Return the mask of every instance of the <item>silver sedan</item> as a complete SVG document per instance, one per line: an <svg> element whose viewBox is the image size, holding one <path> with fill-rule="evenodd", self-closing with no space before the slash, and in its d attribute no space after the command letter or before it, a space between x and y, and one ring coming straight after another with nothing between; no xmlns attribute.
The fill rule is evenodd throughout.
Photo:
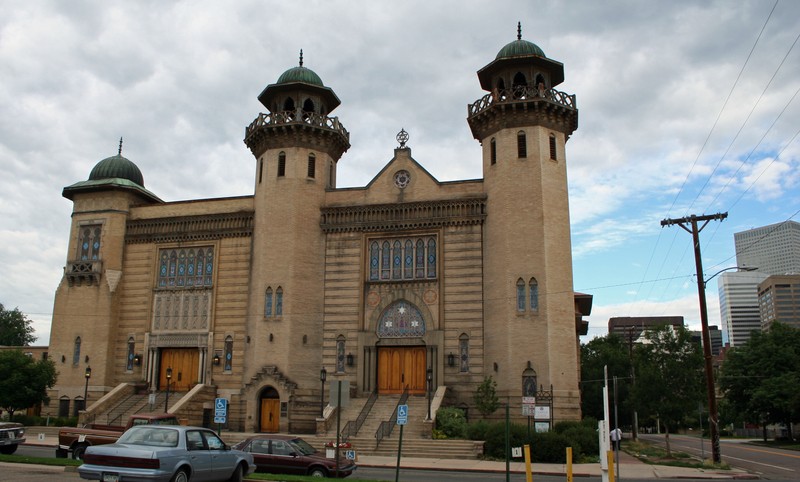
<svg viewBox="0 0 800 482"><path fill-rule="evenodd" d="M115 444L92 446L88 448L84 456L84 464L77 468L81 478L106 482L134 482L138 481L159 482L193 482L240 481L256 469L251 454L232 449L212 430L199 427L143 425L131 428L125 432Z"/></svg>

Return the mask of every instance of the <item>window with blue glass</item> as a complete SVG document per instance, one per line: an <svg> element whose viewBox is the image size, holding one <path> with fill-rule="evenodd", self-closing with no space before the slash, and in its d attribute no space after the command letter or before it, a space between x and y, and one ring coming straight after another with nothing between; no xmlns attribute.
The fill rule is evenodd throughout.
<svg viewBox="0 0 800 482"><path fill-rule="evenodd" d="M268 317L272 316L273 306L273 291L271 287L267 287L265 294L265 304L264 317Z"/></svg>
<svg viewBox="0 0 800 482"><path fill-rule="evenodd" d="M280 286L276 289L275 310L275 316L282 316L283 300L283 290Z"/></svg>
<svg viewBox="0 0 800 482"><path fill-rule="evenodd" d="M126 369L126 371L133 371L135 352L135 341L133 337L129 337L127 345Z"/></svg>
<svg viewBox="0 0 800 482"><path fill-rule="evenodd" d="M101 225L90 225L88 226L82 226L79 231L79 259L83 261L99 260L101 232Z"/></svg>
<svg viewBox="0 0 800 482"><path fill-rule="evenodd" d="M469 338L466 333L462 333L459 338L459 366L460 372L469 372Z"/></svg>
<svg viewBox="0 0 800 482"><path fill-rule="evenodd" d="M517 311L521 312L525 311L526 306L525 293L525 285L524 281L520 278L516 284L516 299Z"/></svg>
<svg viewBox="0 0 800 482"><path fill-rule="evenodd" d="M344 373L345 369L345 338L342 334L337 337L336 350L336 369L337 373Z"/></svg>
<svg viewBox="0 0 800 482"><path fill-rule="evenodd" d="M538 311L538 304L539 298L538 283L535 278L531 278L529 282L529 303L531 311Z"/></svg>
<svg viewBox="0 0 800 482"><path fill-rule="evenodd" d="M232 371L233 344L233 339L230 335L225 338L224 353L224 371Z"/></svg>
<svg viewBox="0 0 800 482"><path fill-rule="evenodd" d="M157 284L157 288L170 289L199 288L211 287L213 278L214 255L213 247L196 247L192 248L161 249L159 253L159 268Z"/></svg>
<svg viewBox="0 0 800 482"><path fill-rule="evenodd" d="M379 338L399 338L420 337L425 335L426 327L424 319L421 313L417 307L411 303L405 300L398 300L387 307L382 313L378 321L376 331Z"/></svg>
<svg viewBox="0 0 800 482"><path fill-rule="evenodd" d="M81 339L79 335L75 340L74 343L73 358L73 362L72 360L73 365L78 365L80 360L81 346Z"/></svg>
<svg viewBox="0 0 800 482"><path fill-rule="evenodd" d="M395 281L421 279L433 279L437 277L438 267L437 243L435 235L409 238L394 238L369 241L368 274L370 281Z"/></svg>

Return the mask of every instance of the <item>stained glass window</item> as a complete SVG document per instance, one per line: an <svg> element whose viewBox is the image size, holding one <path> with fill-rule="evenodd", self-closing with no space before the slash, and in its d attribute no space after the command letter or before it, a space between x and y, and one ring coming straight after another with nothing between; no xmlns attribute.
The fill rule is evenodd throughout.
<svg viewBox="0 0 800 482"><path fill-rule="evenodd" d="M133 337L129 337L127 345L127 353L126 370L131 371L133 370L135 351L135 341Z"/></svg>
<svg viewBox="0 0 800 482"><path fill-rule="evenodd" d="M436 243L434 239L430 238L428 242L427 263L428 261L427 274L428 278L436 278Z"/></svg>
<svg viewBox="0 0 800 482"><path fill-rule="evenodd" d="M78 365L80 360L81 344L81 338L77 336L74 342L73 361L73 365Z"/></svg>
<svg viewBox="0 0 800 482"><path fill-rule="evenodd" d="M372 242L370 246L370 264L369 268L370 276L370 280L379 280L379 256L380 250L377 242Z"/></svg>
<svg viewBox="0 0 800 482"><path fill-rule="evenodd" d="M345 338L342 334L337 337L336 352L336 369L337 373L343 373L345 370Z"/></svg>
<svg viewBox="0 0 800 482"><path fill-rule="evenodd" d="M381 265L381 279L388 280L390 277L391 266L390 261L390 245L388 241L384 241L382 248Z"/></svg>
<svg viewBox="0 0 800 482"><path fill-rule="evenodd" d="M424 278L424 265L425 261L424 246L424 242L420 239L416 243L417 252L416 250L415 268L415 278Z"/></svg>
<svg viewBox="0 0 800 482"><path fill-rule="evenodd" d="M516 297L517 311L521 312L525 311L526 302L525 297L525 285L524 281L520 278L516 284Z"/></svg>
<svg viewBox="0 0 800 482"><path fill-rule="evenodd" d="M469 372L469 338L467 334L462 334L459 338L459 356L460 372Z"/></svg>
<svg viewBox="0 0 800 482"><path fill-rule="evenodd" d="M399 240L395 240L393 244L392 261L392 265L391 269L392 273L392 279L400 279L402 275L402 260L403 256L402 252L401 243Z"/></svg>
<svg viewBox="0 0 800 482"><path fill-rule="evenodd" d="M79 231L79 259L83 261L94 260L98 260L99 258L101 231L101 226L99 225L82 226Z"/></svg>
<svg viewBox="0 0 800 482"><path fill-rule="evenodd" d="M275 316L282 316L283 296L283 291L281 287L276 288L275 312Z"/></svg>
<svg viewBox="0 0 800 482"><path fill-rule="evenodd" d="M529 282L529 287L530 307L531 311L538 311L538 283L535 278L531 278Z"/></svg>
<svg viewBox="0 0 800 482"><path fill-rule="evenodd" d="M169 289L176 289L212 286L213 274L213 248L209 247L199 248L168 249L160 250L157 287Z"/></svg>
<svg viewBox="0 0 800 482"><path fill-rule="evenodd" d="M424 336L426 329L424 319L417 307L405 300L400 300L393 303L386 308L381 315L378 321L377 328L377 334L379 338L400 338L419 337Z"/></svg>
<svg viewBox="0 0 800 482"><path fill-rule="evenodd" d="M405 240L404 265L404 278L409 279L413 278L414 245L411 240Z"/></svg>
<svg viewBox="0 0 800 482"><path fill-rule="evenodd" d="M273 304L273 291L271 287L268 287L265 293L265 317L268 317L272 316Z"/></svg>
<svg viewBox="0 0 800 482"><path fill-rule="evenodd" d="M225 338L224 355L224 371L231 371L232 369L233 344L233 339L230 335Z"/></svg>

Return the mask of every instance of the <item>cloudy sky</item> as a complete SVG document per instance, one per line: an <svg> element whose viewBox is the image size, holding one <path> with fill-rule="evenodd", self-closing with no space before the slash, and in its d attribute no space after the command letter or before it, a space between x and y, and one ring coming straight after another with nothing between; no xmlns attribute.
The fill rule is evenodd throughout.
<svg viewBox="0 0 800 482"><path fill-rule="evenodd" d="M483 95L476 75L516 33L517 22L522 21L523 38L539 45L548 57L564 63L566 80L558 89L577 96L580 126L567 144L575 289L595 296L589 336L605 335L610 316L683 315L691 326L700 325L691 236L678 227L661 228L661 219L728 211L726 221L710 223L701 234L705 276L735 264L732 233L789 219L800 220L800 141L796 138L800 124L800 48L795 48L800 30L800 1L696 1L366 1L23 1L5 0L0 17L0 193L0 301L8 308L19 307L33 322L41 345L48 342L54 293L64 269L72 203L60 195L63 187L85 179L98 160L116 154L120 136L124 137L123 154L143 170L146 187L166 201L253 194L255 163L242 141L245 127L264 109L255 97L296 62L302 48L305 62L343 101L336 114L350 132L352 147L339 162L339 187L365 185L391 158L399 129L408 130L413 157L441 181L482 178L479 143L471 137L466 121L467 105ZM716 282L710 282L708 292L711 323L719 320Z"/></svg>

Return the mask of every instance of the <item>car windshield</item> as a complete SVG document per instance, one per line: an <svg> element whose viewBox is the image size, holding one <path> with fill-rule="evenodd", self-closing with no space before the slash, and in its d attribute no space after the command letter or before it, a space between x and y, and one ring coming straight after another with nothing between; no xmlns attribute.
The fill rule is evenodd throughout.
<svg viewBox="0 0 800 482"><path fill-rule="evenodd" d="M309 443L302 439L297 438L292 440L291 439L291 444L295 447L300 454L305 455L310 455L316 452L316 451Z"/></svg>
<svg viewBox="0 0 800 482"><path fill-rule="evenodd" d="M178 431L164 428L149 426L141 426L132 428L127 431L119 438L118 443L123 444L166 447L176 447L178 444Z"/></svg>

